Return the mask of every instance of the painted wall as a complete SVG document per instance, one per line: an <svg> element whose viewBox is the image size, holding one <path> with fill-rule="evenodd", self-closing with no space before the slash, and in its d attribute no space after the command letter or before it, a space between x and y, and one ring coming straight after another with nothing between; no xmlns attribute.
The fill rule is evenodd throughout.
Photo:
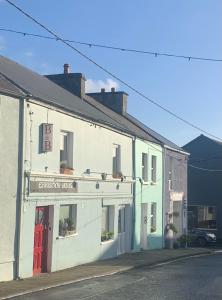
<svg viewBox="0 0 222 300"><path fill-rule="evenodd" d="M148 249L157 249L162 248L163 242L162 219L162 199L163 191L162 187L163 177L163 170L162 149L159 145L137 139L136 138L135 147L136 178L135 199L135 222L134 245L134 249L138 251L140 248L141 221L141 203L148 203L147 234L148 245ZM148 184L141 184L139 178L142 178L142 153L148 153ZM150 216L151 212L151 203L154 202L157 204L157 212L156 216L157 224L157 231L151 234ZM157 167L156 184L151 184L151 159L152 155L157 156Z"/></svg>
<svg viewBox="0 0 222 300"><path fill-rule="evenodd" d="M188 158L186 154L181 153L167 149L165 149L165 193L164 210L164 214L163 218L164 222L164 230L169 221L169 213L172 213L179 205L181 208L180 215L172 218L171 223L174 223L177 228L178 232L175 236L175 238L179 237L182 234L186 234L187 226L187 201L188 203L187 194L187 158ZM172 189L169 188L169 179L170 163L170 159L172 163Z"/></svg>
<svg viewBox="0 0 222 300"><path fill-rule="evenodd" d="M118 252L118 210L120 205L126 205L128 217L127 225L126 251L130 251L132 226L132 205L133 193L132 170L132 139L119 133L64 114L35 104L31 103L27 106L26 153L26 169L30 171L30 177L26 178L26 195L23 210L21 242L20 273L21 278L32 276L35 208L39 206L50 206L50 224L48 262L48 271L56 271L92 261L116 256ZM60 140L60 130L65 130L74 133L74 149L73 153L74 171L73 176L59 174ZM68 181L77 183L78 188L76 193L29 193L29 180L58 181ZM66 204L77 204L77 233L71 236L59 237L59 212L60 206ZM102 205L112 205L114 209L114 240L101 243ZM42 123L53 123L53 151L46 153L39 152L39 128ZM121 168L123 175L128 176L122 183L120 179L114 179L111 175L107 176L107 180L103 181L100 173L112 174L112 147L113 143L121 145ZM92 172L91 176L83 173L89 168Z"/></svg>
<svg viewBox="0 0 222 300"><path fill-rule="evenodd" d="M19 143L18 139L19 121L19 100L4 95L0 95L0 166L1 164L0 173L0 207L1 205L0 214L1 225L0 236L0 281L12 280L14 278L15 266L16 238L16 224L17 216L16 212L18 199L17 196L17 184L18 162L18 149Z"/></svg>

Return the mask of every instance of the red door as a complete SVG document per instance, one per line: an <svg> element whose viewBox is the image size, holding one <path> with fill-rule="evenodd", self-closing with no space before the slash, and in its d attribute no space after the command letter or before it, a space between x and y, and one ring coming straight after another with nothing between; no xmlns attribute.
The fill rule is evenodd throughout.
<svg viewBox="0 0 222 300"><path fill-rule="evenodd" d="M35 220L34 241L34 245L33 266L33 274L37 274L39 273L46 272L47 270L47 255L48 233L48 210L49 212L48 206L45 206L41 207L36 207Z"/></svg>

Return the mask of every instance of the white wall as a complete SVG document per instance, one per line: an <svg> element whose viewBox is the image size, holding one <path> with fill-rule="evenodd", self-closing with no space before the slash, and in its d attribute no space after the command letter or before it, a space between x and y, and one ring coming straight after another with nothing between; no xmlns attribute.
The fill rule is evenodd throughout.
<svg viewBox="0 0 222 300"><path fill-rule="evenodd" d="M2 95L0 95L0 166L1 164L0 173L0 218L1 222L0 231L0 281L4 281L13 279L14 275L16 240L16 215L17 193L17 183L18 161L18 139L19 117L19 100Z"/></svg>

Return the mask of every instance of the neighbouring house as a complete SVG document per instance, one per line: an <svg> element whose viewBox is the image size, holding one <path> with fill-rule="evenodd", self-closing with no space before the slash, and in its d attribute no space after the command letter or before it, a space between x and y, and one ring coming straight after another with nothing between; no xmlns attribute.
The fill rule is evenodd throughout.
<svg viewBox="0 0 222 300"><path fill-rule="evenodd" d="M23 97L25 96L19 88L13 84L1 74L1 67L0 69L0 146L0 158L1 162L0 177L0 203L1 207L0 212L1 227L0 232L0 281L12 280L16 274L17 266L18 240L19 222L21 194L22 176L22 164L20 160L23 150L23 138L22 129L23 125L20 121L23 111Z"/></svg>
<svg viewBox="0 0 222 300"><path fill-rule="evenodd" d="M15 93L4 94L1 88L1 130L1 147L2 169L0 185L0 199L3 208L0 212L2 224L1 228L0 265L1 274L7 271L9 275L2 275L1 280L11 279L12 277L23 278L42 272L52 272L96 260L108 258L131 251L132 238L133 192L133 159L132 149L133 137L127 128L96 108L47 79L0 55L0 71L4 81L9 80L16 88ZM17 267L13 275L12 269L15 263ZM21 90L22 98L18 96Z"/></svg>
<svg viewBox="0 0 222 300"><path fill-rule="evenodd" d="M124 92L116 91L113 87L110 92L106 92L105 89L101 89L101 93L85 93L85 77L80 73L70 73L69 64L64 64L64 73L60 74L47 75L46 77L72 93L79 96L86 102L103 112L117 122L127 127L130 132L134 135L135 139L133 143L134 178L136 182L134 192L134 235L133 250L148 249L156 249L165 246L166 231L165 229L168 223L174 223L177 231L173 237L176 239L187 231L187 216L186 212L187 206L187 153L182 149L143 124L127 113L127 99L128 95Z"/></svg>
<svg viewBox="0 0 222 300"><path fill-rule="evenodd" d="M189 228L199 228L214 232L217 236L218 239L222 239L222 217L221 219L222 211L222 187L221 183L222 179L222 142L210 138L202 134L191 141L183 147L187 151L190 153L188 172L188 195L189 199L188 212L188 222Z"/></svg>

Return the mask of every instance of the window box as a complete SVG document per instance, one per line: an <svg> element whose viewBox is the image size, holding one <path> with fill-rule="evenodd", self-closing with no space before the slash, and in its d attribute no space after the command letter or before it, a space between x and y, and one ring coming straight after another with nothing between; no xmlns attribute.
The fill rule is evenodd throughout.
<svg viewBox="0 0 222 300"><path fill-rule="evenodd" d="M114 233L112 232L104 231L101 236L101 242L103 242L108 241L113 239L114 235Z"/></svg>
<svg viewBox="0 0 222 300"><path fill-rule="evenodd" d="M118 172L113 174L113 178L117 179L121 179L121 181L124 177L122 172Z"/></svg>
<svg viewBox="0 0 222 300"><path fill-rule="evenodd" d="M74 169L66 167L60 166L60 174L70 175L74 175L73 174Z"/></svg>

